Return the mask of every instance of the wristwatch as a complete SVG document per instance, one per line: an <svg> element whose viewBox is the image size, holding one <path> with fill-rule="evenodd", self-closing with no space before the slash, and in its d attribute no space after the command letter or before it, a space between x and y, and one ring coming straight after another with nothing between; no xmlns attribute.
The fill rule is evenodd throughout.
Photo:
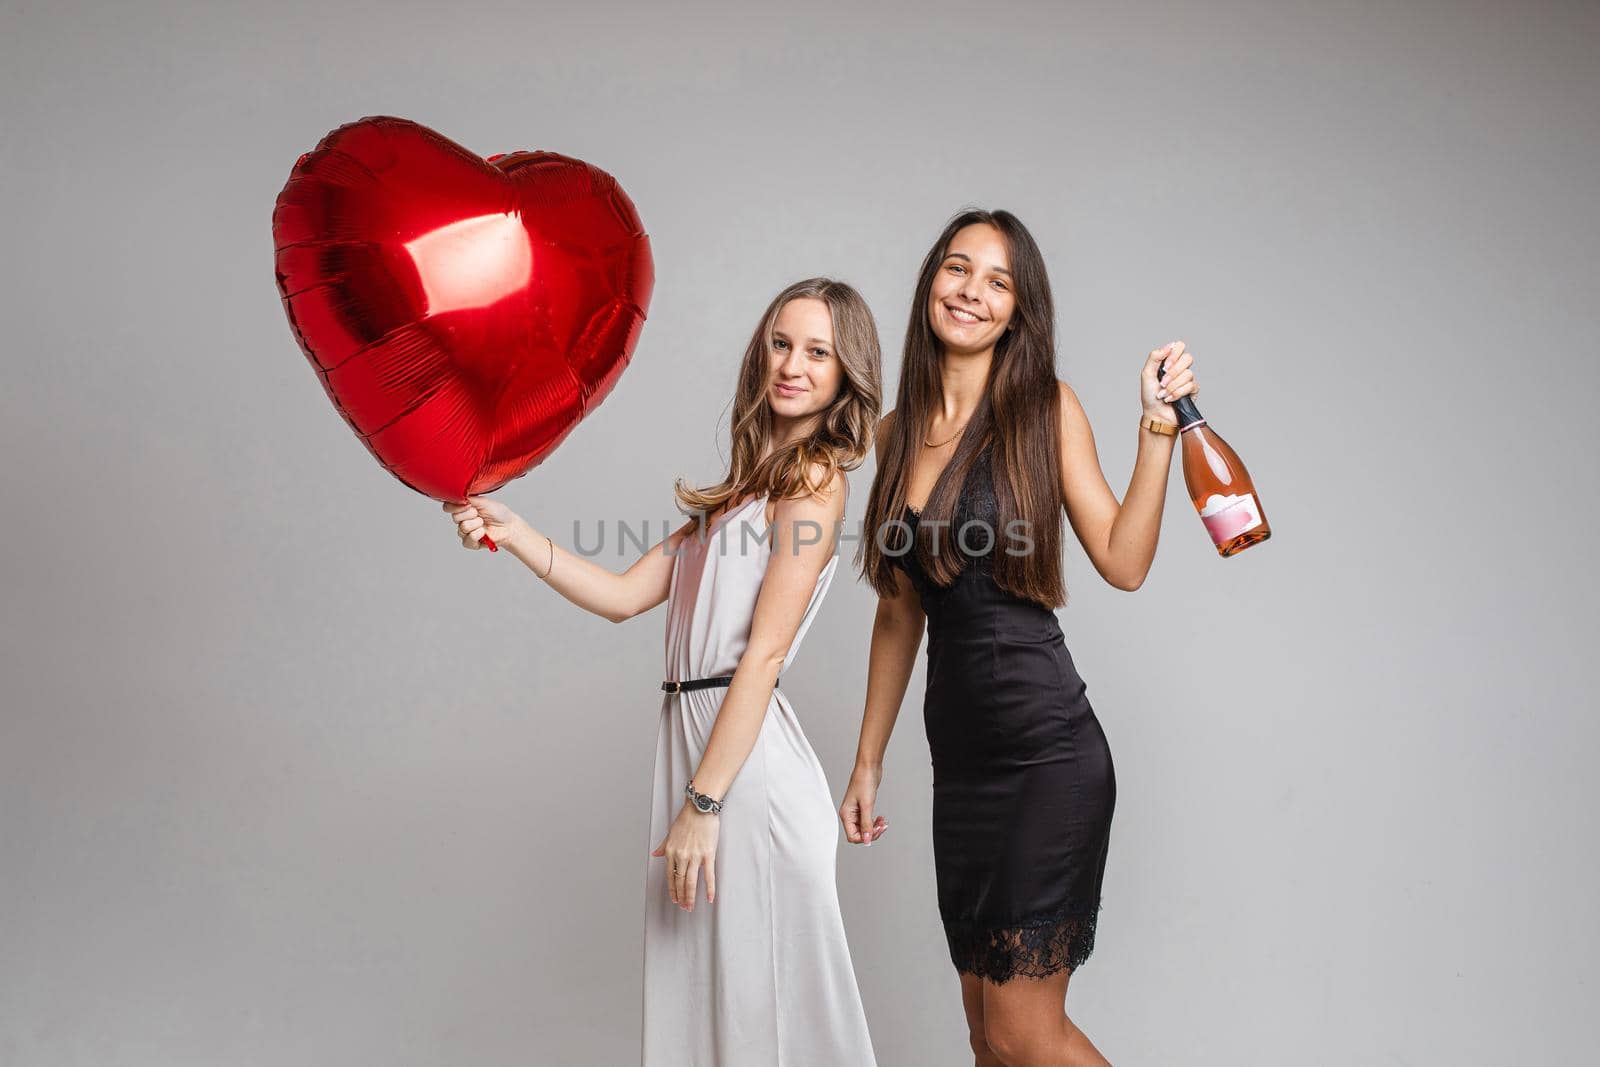
<svg viewBox="0 0 1600 1067"><path fill-rule="evenodd" d="M685 795L698 811L709 814L720 814L723 806L722 802L695 790L692 779L686 784Z"/></svg>

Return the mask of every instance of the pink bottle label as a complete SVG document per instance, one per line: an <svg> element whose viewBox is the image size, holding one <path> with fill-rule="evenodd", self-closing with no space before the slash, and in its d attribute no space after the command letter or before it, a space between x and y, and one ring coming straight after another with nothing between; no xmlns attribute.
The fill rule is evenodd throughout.
<svg viewBox="0 0 1600 1067"><path fill-rule="evenodd" d="M1213 495L1208 498L1200 515L1215 544L1220 546L1233 538L1262 524L1260 508L1253 494L1238 495Z"/></svg>

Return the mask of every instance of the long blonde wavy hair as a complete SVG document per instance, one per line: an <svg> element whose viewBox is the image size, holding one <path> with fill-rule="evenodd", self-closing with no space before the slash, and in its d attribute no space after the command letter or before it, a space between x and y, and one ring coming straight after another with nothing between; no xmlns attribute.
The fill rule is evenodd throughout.
<svg viewBox="0 0 1600 1067"><path fill-rule="evenodd" d="M856 469L871 449L882 404L881 353L876 323L865 301L850 284L819 276L790 284L772 300L748 343L739 372L733 407L729 472L718 484L698 489L679 477L674 484L678 506L687 514L709 515L750 493L784 499L808 495L828 485L835 472ZM761 459L773 429L773 415L766 396L772 382L770 347L777 317L790 300L816 298L828 306L834 337L833 350L844 371L838 392L830 406L814 415L808 432ZM813 480L812 467L820 466L820 480Z"/></svg>

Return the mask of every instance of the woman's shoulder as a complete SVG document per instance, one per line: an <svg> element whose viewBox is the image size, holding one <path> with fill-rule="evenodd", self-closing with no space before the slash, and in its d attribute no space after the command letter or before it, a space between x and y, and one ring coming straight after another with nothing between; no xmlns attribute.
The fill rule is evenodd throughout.
<svg viewBox="0 0 1600 1067"><path fill-rule="evenodd" d="M808 489L803 487L792 493L781 497L773 495L771 505L776 509L814 514L819 511L836 511L842 514L845 502L848 497L848 477L844 469L819 461L811 461L807 468L805 478Z"/></svg>
<svg viewBox="0 0 1600 1067"><path fill-rule="evenodd" d="M1074 442L1091 433L1088 417L1076 393L1068 383L1058 379L1059 408L1057 414L1058 427L1063 440L1067 442Z"/></svg>
<svg viewBox="0 0 1600 1067"><path fill-rule="evenodd" d="M847 473L843 468L820 461L812 461L808 466L806 479L808 484L814 487L809 496L825 504L840 496L847 495L849 483Z"/></svg>

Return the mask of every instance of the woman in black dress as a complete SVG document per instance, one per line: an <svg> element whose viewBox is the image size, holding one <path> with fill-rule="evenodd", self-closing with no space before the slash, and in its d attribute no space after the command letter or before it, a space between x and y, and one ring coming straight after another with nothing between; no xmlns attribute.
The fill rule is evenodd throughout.
<svg viewBox="0 0 1600 1067"><path fill-rule="evenodd" d="M1061 571L1062 511L1098 573L1118 589L1137 590L1154 558L1177 425L1171 402L1197 393L1189 355L1178 341L1150 353L1141 370L1142 419L1135 471L1120 505L1101 472L1090 425L1073 391L1055 375L1053 302L1042 258L1026 228L1008 212L968 211L951 220L922 264L907 333L895 408L878 428L877 463L858 562L881 598L873 631L867 695L856 765L840 811L849 841L869 846L888 826L874 811L886 748L925 628L929 637L924 715L934 774L933 835L939 907L978 1066L1101 1064L1108 1062L1063 1011L1068 980L1093 949L1116 790L1111 754L1054 614L1066 599Z"/></svg>

